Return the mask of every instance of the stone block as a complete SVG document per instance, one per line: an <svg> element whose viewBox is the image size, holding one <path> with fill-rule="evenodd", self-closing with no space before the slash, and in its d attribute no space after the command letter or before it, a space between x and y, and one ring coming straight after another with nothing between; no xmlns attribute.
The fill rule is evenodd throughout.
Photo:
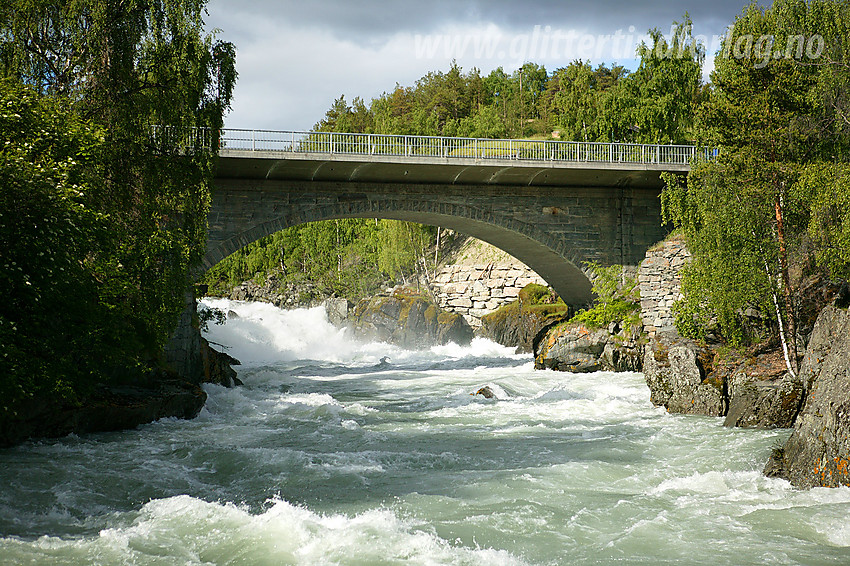
<svg viewBox="0 0 850 566"><path fill-rule="evenodd" d="M478 280L472 284L471 288L471 292L475 295L485 295L489 297L490 293L489 287L485 283L484 281Z"/></svg>
<svg viewBox="0 0 850 566"><path fill-rule="evenodd" d="M448 294L464 294L467 292L468 286L466 283L450 283L444 287L444 292Z"/></svg>
<svg viewBox="0 0 850 566"><path fill-rule="evenodd" d="M507 297L516 297L518 296L521 289L518 287L506 287L502 290L504 291L504 296Z"/></svg>

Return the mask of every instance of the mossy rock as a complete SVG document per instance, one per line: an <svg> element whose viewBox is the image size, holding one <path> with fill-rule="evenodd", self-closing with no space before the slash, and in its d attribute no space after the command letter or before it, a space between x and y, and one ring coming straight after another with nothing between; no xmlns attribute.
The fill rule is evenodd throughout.
<svg viewBox="0 0 850 566"><path fill-rule="evenodd" d="M408 348L422 348L452 342L464 345L471 341L473 332L463 317L457 314L444 312L428 297L415 289L396 289L390 296L379 296L365 299L358 304L349 320L349 327L363 339L388 342Z"/></svg>
<svg viewBox="0 0 850 566"><path fill-rule="evenodd" d="M544 327L561 318L569 316L570 308L548 287L537 284L530 284L520 290L517 300L502 306L497 310L482 317L482 334L503 345L516 347L519 352L532 352L534 338Z"/></svg>

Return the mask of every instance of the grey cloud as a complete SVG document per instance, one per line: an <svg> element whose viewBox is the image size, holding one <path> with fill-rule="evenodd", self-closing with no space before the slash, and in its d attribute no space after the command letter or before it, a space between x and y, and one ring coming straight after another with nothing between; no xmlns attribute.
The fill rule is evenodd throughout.
<svg viewBox="0 0 850 566"><path fill-rule="evenodd" d="M746 2L730 0L641 3L627 0L612 2L583 2L556 0L539 0L520 2L513 0L429 0L360 0L321 0L305 1L245 0L237 3L230 0L213 0L212 6L277 22L288 27L313 27L329 31L339 38L362 44L379 43L389 36L398 32L427 33L446 23L467 25L493 23L507 30L523 31L536 25L549 25L555 28L585 28L597 33L608 33L633 26L641 33L652 27L657 27L664 31L675 20L680 20L685 11L689 12L700 33L720 33L741 11Z"/></svg>
<svg viewBox="0 0 850 566"><path fill-rule="evenodd" d="M542 64L551 70L568 62L565 55L547 58L530 52L519 58L506 53L483 59L436 55L430 58L416 55L415 34L478 33L492 23L508 44L518 36L530 37L535 26L551 26L552 30L575 31L602 36L622 31L639 35L654 26L667 34L670 24L688 11L694 21L696 34L721 34L745 6L745 0L715 0L711 3L686 0L682 2L642 4L629 0L580 2L551 0L391 0L209 0L209 28L221 28L221 37L237 44L239 77L232 112L227 121L229 127L310 128L338 95L345 94L350 101L356 95L368 100L396 84L410 84L430 71L446 69L454 57L466 69L476 66L486 73L501 64L509 71L528 59ZM629 65L626 55L616 61Z"/></svg>

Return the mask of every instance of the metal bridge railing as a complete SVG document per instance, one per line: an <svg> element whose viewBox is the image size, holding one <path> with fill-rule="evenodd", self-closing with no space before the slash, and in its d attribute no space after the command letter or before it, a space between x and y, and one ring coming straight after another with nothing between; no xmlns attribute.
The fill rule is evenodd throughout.
<svg viewBox="0 0 850 566"><path fill-rule="evenodd" d="M465 138L401 135L226 129L221 131L220 148L251 151L418 157L496 159L537 161L619 163L687 165L697 156L709 159L714 151L687 145L667 145L584 142L549 140L524 140Z"/></svg>

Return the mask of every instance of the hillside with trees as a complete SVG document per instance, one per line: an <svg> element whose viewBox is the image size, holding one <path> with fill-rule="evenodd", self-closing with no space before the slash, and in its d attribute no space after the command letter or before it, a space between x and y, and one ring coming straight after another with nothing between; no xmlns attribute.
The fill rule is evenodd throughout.
<svg viewBox="0 0 850 566"><path fill-rule="evenodd" d="M477 67L465 72L454 62L447 72L430 72L410 86L397 85L367 104L358 96L350 104L341 95L314 128L318 131L496 138L553 138L579 141L653 143L685 143L695 139L694 113L706 93L701 79L705 48L692 37L692 22L686 14L681 23L674 23L678 32L671 38L665 38L657 28L649 32L651 43L641 45L638 50L639 66L632 72L617 64L592 66L590 62L577 60L551 72L530 61L508 75L501 66L484 76Z"/></svg>
<svg viewBox="0 0 850 566"><path fill-rule="evenodd" d="M760 37L772 37L771 43L738 56L717 57L708 97L698 110L696 130L702 143L719 148L718 158L697 164L684 180L671 176L662 197L664 217L684 232L694 259L683 276L685 298L678 306L677 325L683 335L704 340L710 336L736 346L774 340L780 344L789 372L798 371L801 339L811 330L824 286L836 286L850 274L850 188L848 163L850 144L850 44L850 6L846 2L778 0L769 8L747 7L726 39L726 46L739 46ZM822 50L817 58L811 42L817 40Z"/></svg>
<svg viewBox="0 0 850 566"><path fill-rule="evenodd" d="M315 290L315 296L304 297L305 302L329 296L339 296L354 300L370 296L386 285L402 284L428 277L439 258L437 228L409 222L379 219L336 219L291 227L261 239L226 258L206 273L203 280L212 295L226 294L233 287L247 280L261 283L272 277L282 285L307 286Z"/></svg>

